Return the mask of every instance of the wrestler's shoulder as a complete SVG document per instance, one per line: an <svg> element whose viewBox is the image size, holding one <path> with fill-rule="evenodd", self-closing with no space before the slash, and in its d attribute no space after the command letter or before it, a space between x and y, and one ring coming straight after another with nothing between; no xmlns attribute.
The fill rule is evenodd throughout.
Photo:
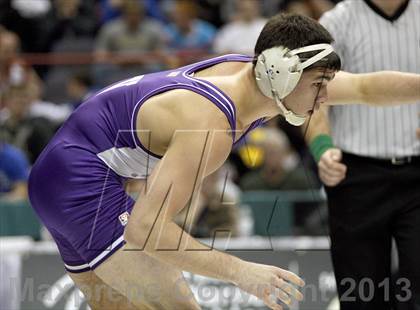
<svg viewBox="0 0 420 310"><path fill-rule="evenodd" d="M229 124L226 117L220 109L215 104L205 97L191 91L183 89L176 89L164 93L151 98L145 103L139 116L140 119L146 119L152 120L158 118L166 121L159 124L171 124L174 128L181 129L185 128L208 129L229 129Z"/></svg>

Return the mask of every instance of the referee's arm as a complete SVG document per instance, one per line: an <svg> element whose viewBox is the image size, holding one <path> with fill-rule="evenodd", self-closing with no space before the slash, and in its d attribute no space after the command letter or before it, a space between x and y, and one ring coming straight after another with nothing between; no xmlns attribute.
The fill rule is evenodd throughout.
<svg viewBox="0 0 420 310"><path fill-rule="evenodd" d="M387 106L396 105L404 103L413 103L420 100L420 74L407 73L392 71L385 71L360 74L354 74L341 71L336 74L334 79L328 84L329 92L329 98L327 102L328 105L337 105L361 103L377 106Z"/></svg>

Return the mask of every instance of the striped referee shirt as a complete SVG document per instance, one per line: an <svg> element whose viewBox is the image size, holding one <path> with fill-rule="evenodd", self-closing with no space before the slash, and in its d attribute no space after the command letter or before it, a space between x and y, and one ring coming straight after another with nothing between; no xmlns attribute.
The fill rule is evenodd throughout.
<svg viewBox="0 0 420 310"><path fill-rule="evenodd" d="M392 17L388 17L369 0L345 0L322 16L320 23L329 30L335 40L335 49L341 57L344 71L359 73L386 70L420 73L420 0L410 0L404 3ZM382 108L359 105L335 106L330 108L329 116L332 134L335 145L344 151L363 156L379 158L387 158L420 155L420 142L416 137L416 128L420 126L420 102L413 104Z"/></svg>

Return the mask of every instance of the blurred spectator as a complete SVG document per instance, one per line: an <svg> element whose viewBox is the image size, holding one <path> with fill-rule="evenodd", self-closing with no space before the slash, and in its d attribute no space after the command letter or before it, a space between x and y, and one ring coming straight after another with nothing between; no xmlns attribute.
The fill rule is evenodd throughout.
<svg viewBox="0 0 420 310"><path fill-rule="evenodd" d="M3 29L0 33L0 96L8 86L18 86L24 84L31 85L31 99L39 98L43 84L33 69L24 62L19 55L20 47L20 41L18 37L15 33ZM0 109L3 107L0 103Z"/></svg>
<svg viewBox="0 0 420 310"><path fill-rule="evenodd" d="M259 0L236 0L236 15L233 21L222 28L221 29L216 36L213 47L214 51L218 53L239 53L253 56L254 52L254 47L259 35L265 24L266 20L261 15L261 4Z"/></svg>
<svg viewBox="0 0 420 310"><path fill-rule="evenodd" d="M306 145L301 128L291 125L285 121L283 117L276 117L264 122L264 128L270 128L276 131L279 130L287 136L287 140L293 153L297 155L303 166L310 170L311 180L316 183L310 185L314 188L320 188L321 186L319 179L317 177L317 167ZM251 143L247 143L246 147L238 147L229 155L229 160L235 168L236 176L233 178L236 184L239 184L244 175L251 171L255 171L262 166L264 158L262 147ZM255 138L264 134L264 130L263 130L250 134ZM312 175L316 179L312 180ZM249 140L248 136L245 141Z"/></svg>
<svg viewBox="0 0 420 310"><path fill-rule="evenodd" d="M238 236L239 232L239 219L240 213L239 207L241 190L228 178L227 168L224 166L204 179L196 209L190 209L186 208L178 215L177 219L178 225L185 225L186 228L193 227L192 234L197 237L229 237Z"/></svg>
<svg viewBox="0 0 420 310"><path fill-rule="evenodd" d="M257 146L261 150L263 158L263 162L259 169L249 171L244 175L240 181L240 185L243 190L304 190L312 188L313 184L317 184L313 181L315 178L311 171L306 171L302 165L299 165L299 157L292 149L286 135L279 130L272 128L259 128L250 134L248 142L249 146Z"/></svg>
<svg viewBox="0 0 420 310"><path fill-rule="evenodd" d="M171 12L169 13L171 22L166 28L166 32L169 40L169 47L175 49L207 49L211 47L216 31L215 27L209 23L198 18L198 6L193 0L179 0L177 1L171 1L170 4Z"/></svg>
<svg viewBox="0 0 420 310"><path fill-rule="evenodd" d="M0 31L0 97L5 90L10 87L24 87L28 93L29 99L31 103L29 110L29 114L34 117L45 117L55 122L61 122L68 117L71 111L66 106L60 106L47 102L41 101L41 96L43 87L43 83L34 70L23 61L19 54L20 48L20 41L16 34L6 30ZM4 100L0 100L0 109L4 108Z"/></svg>
<svg viewBox="0 0 420 310"><path fill-rule="evenodd" d="M93 82L91 77L88 71L80 71L70 76L67 82L67 92L68 96L71 100L70 104L72 109L76 108L92 94L93 88Z"/></svg>
<svg viewBox="0 0 420 310"><path fill-rule="evenodd" d="M149 57L143 57L140 53L149 52L158 52L164 45L164 33L161 26L157 21L144 17L144 6L141 2L130 0L123 0L121 17L111 21L102 27L97 38L95 56L96 61L102 64L95 71L99 84L104 85L116 80L143 73L157 68L152 66L157 62ZM104 80L108 75L113 75L112 80Z"/></svg>
<svg viewBox="0 0 420 310"><path fill-rule="evenodd" d="M220 9L219 13L220 17L225 23L229 23L235 20L236 16L237 4L238 0L215 0L220 3ZM261 14L266 17L270 17L280 12L280 8L285 0L256 0L259 2ZM209 1L215 1L213 0L206 0Z"/></svg>
<svg viewBox="0 0 420 310"><path fill-rule="evenodd" d="M109 21L119 17L121 14L121 7L123 4L124 0L99 0L100 12L100 19L102 24L109 22ZM145 7L146 15L165 23L165 17L161 9L161 3L167 0L132 0L137 1L142 3Z"/></svg>
<svg viewBox="0 0 420 310"><path fill-rule="evenodd" d="M259 168L249 171L241 178L240 183L241 189L245 191L250 190L282 190L286 191L303 190L318 190L318 184L315 178L314 172L299 162L299 157L295 151L291 148L288 138L282 131L276 128L259 128L250 134L249 142L247 147L255 147L260 148L261 156L263 161ZM321 205L311 202L300 202L298 201L294 203L294 229L296 234L324 234L323 223L325 212L325 205ZM258 156L253 159L258 161L258 160Z"/></svg>
<svg viewBox="0 0 420 310"><path fill-rule="evenodd" d="M50 121L42 117L34 117L30 116L29 111L33 101L31 85L12 86L8 87L2 94L2 100L5 106L0 112L0 129L2 136L6 142L12 144L24 151L27 155L31 163L34 163L36 159L53 135L54 128Z"/></svg>
<svg viewBox="0 0 420 310"><path fill-rule="evenodd" d="M11 201L28 199L27 186L27 182L29 170L29 164L23 152L16 148L6 143L0 142L0 199L3 199Z"/></svg>

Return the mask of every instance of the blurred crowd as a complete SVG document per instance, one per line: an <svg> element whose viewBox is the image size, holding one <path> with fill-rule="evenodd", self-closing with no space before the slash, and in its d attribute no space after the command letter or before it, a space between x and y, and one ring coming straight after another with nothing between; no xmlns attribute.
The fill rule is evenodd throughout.
<svg viewBox="0 0 420 310"><path fill-rule="evenodd" d="M253 55L253 48L258 36L268 17L282 11L286 11L303 14L318 19L323 12L332 8L338 0L30 0L0 0L0 200L14 201L28 198L26 184L30 168L55 132L77 106L97 90L112 82L136 75L175 67L220 54L235 53ZM203 186L199 211L194 219L196 236L212 236L217 230L229 230L232 235L251 234L252 230L245 224L252 216L241 203L241 196L247 192L257 190L283 191L306 190L319 191L320 185L314 169L315 165L305 145L300 129L290 126L278 117L251 133L243 145L234 150L227 164L219 171L207 179ZM297 202L294 211L294 233L327 233L321 228L309 228L306 222L319 207L316 203L299 206Z"/></svg>

